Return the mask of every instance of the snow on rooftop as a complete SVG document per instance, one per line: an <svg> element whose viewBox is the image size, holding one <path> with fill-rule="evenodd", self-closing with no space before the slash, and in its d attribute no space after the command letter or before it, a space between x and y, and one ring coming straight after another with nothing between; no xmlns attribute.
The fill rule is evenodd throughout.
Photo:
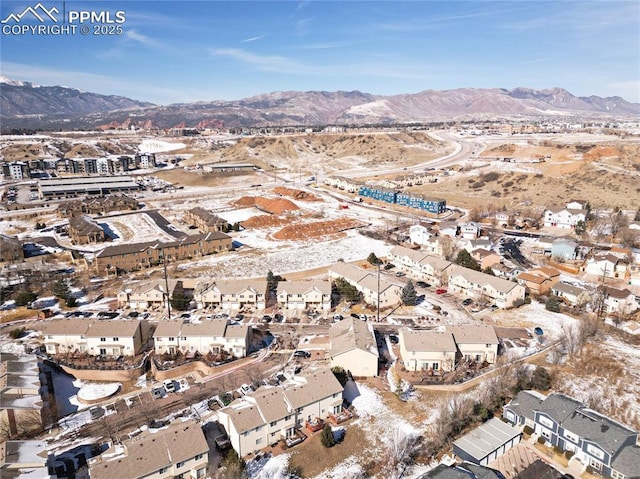
<svg viewBox="0 0 640 479"><path fill-rule="evenodd" d="M185 143L172 143L159 140L155 139L144 139L138 147L140 152L145 153L160 153L178 150L186 147Z"/></svg>

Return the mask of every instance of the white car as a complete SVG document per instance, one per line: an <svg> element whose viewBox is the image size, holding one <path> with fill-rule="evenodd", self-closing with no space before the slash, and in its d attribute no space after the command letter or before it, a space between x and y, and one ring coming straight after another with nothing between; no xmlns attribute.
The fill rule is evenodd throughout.
<svg viewBox="0 0 640 479"><path fill-rule="evenodd" d="M175 385L173 380L168 379L163 382L164 387L167 392L168 393L175 392Z"/></svg>
<svg viewBox="0 0 640 479"><path fill-rule="evenodd" d="M245 383L246 384L242 384L240 388L238 390L239 393L243 395L249 394L253 392L254 392L254 390L251 385L249 385Z"/></svg>

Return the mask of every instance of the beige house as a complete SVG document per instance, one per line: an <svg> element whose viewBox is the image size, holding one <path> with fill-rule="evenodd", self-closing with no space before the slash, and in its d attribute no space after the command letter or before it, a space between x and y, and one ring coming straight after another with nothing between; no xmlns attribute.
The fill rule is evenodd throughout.
<svg viewBox="0 0 640 479"><path fill-rule="evenodd" d="M277 296L277 300L280 307L284 309L313 310L317 310L328 311L331 307L331 283L328 281L285 281L278 283Z"/></svg>
<svg viewBox="0 0 640 479"><path fill-rule="evenodd" d="M604 295L604 304L606 313L611 314L626 315L640 309L640 304L636 302L635 295L627 289L619 289L607 286L601 286L600 289Z"/></svg>
<svg viewBox="0 0 640 479"><path fill-rule="evenodd" d="M138 354L142 348L143 338L146 334L148 326L145 320L93 320L74 318L48 320L41 325L45 347L48 354L60 354L76 352L88 354L94 356L100 355L131 356Z"/></svg>
<svg viewBox="0 0 640 479"><path fill-rule="evenodd" d="M417 278L438 286L446 284L448 279L448 274L451 269L452 263L441 258L421 251L415 250L401 246L396 246L389 252L389 260L396 265L399 269L408 273Z"/></svg>
<svg viewBox="0 0 640 479"><path fill-rule="evenodd" d="M89 461L89 476L93 479L114 479L118 478L137 479L169 479L182 478L197 479L206 477L207 473L209 447L201 427L196 421L189 421L179 423L166 429L153 433L147 431L132 439L126 440L120 445L114 445L103 454L94 458Z"/></svg>
<svg viewBox="0 0 640 479"><path fill-rule="evenodd" d="M525 295L525 287L507 280L466 268L460 266L454 265L449 276L448 288L449 292L478 299L485 299L492 302L499 308L504 309L518 306L524 301Z"/></svg>
<svg viewBox="0 0 640 479"><path fill-rule="evenodd" d="M337 366L342 368L346 371L350 371L353 376L360 377L366 377L377 376L378 372L379 354L372 324L364 321L350 317L332 325L329 331L330 345L329 354L332 368Z"/></svg>
<svg viewBox="0 0 640 479"><path fill-rule="evenodd" d="M479 263L481 270L488 268L500 263L501 257L497 254L492 251L483 248L479 248L471 252L471 256Z"/></svg>
<svg viewBox="0 0 640 479"><path fill-rule="evenodd" d="M245 357L250 340L250 331L248 325L229 325L226 320L213 319L195 323L184 322L184 320L160 321L153 335L156 354L175 354L179 352L189 357L193 357L197 353L204 355L210 352L217 353L224 351L236 357Z"/></svg>
<svg viewBox="0 0 640 479"><path fill-rule="evenodd" d="M480 324L476 325L449 326L445 329L452 334L457 347L463 361L468 362L473 361L477 363L486 362L490 364L494 364L497 358L499 342L493 327L485 324Z"/></svg>
<svg viewBox="0 0 640 479"><path fill-rule="evenodd" d="M199 308L220 308L228 310L237 310L245 308L263 309L266 307L267 289L267 284L266 280L249 281L239 280L219 280L217 281L199 283L196 287L194 293L194 298Z"/></svg>
<svg viewBox="0 0 640 479"><path fill-rule="evenodd" d="M129 308L141 311L149 309L155 309L166 308L167 297L172 298L178 295L183 295L189 298L193 298L193 292L196 286L196 280L192 279L169 279L168 281L162 280L154 280L141 283L126 288L118 292L117 296L118 306L121 308ZM169 289L167 295L167 282Z"/></svg>
<svg viewBox="0 0 640 479"><path fill-rule="evenodd" d="M582 306L588 303L591 297L591 293L587 290L581 287L570 284L559 282L551 290L552 294L562 299L569 304L575 306Z"/></svg>
<svg viewBox="0 0 640 479"><path fill-rule="evenodd" d="M297 377L280 387L264 387L233 402L228 406L218 411L218 421L226 430L233 448L241 457L260 450L279 440L293 437L306 421L311 421L317 418L323 420L334 414L340 414L342 410L342 394L343 388L329 369L322 369L303 377Z"/></svg>
<svg viewBox="0 0 640 479"><path fill-rule="evenodd" d="M101 226L93 219L87 215L71 217L69 220L68 232L73 244L86 244L102 242L106 240L105 232Z"/></svg>
<svg viewBox="0 0 640 479"><path fill-rule="evenodd" d="M378 275L377 269L369 271L347 263L338 262L329 268L329 274L332 279L342 278L357 289L363 296L364 302L375 306L379 304L381 309L394 306L400 303L403 286Z"/></svg>
<svg viewBox="0 0 640 479"><path fill-rule="evenodd" d="M560 276L560 272L552 268L542 267L520 273L517 278L518 283L524 286L534 295L547 295L555 285L559 282Z"/></svg>
<svg viewBox="0 0 640 479"><path fill-rule="evenodd" d="M44 412L49 406L40 396L41 385L38 364L39 358L33 355L18 356L8 353L1 353L0 358L0 429L5 432L11 437L41 429L42 425L49 419Z"/></svg>
<svg viewBox="0 0 640 479"><path fill-rule="evenodd" d="M418 331L404 328L399 331L399 346L402 363L407 371L426 371L434 373L452 371L455 367L457 348L451 332Z"/></svg>

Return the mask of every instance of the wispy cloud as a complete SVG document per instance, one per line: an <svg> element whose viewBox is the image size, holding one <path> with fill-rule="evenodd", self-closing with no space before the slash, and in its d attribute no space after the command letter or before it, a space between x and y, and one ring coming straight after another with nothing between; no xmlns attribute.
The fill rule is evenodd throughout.
<svg viewBox="0 0 640 479"><path fill-rule="evenodd" d="M267 35L268 34L263 34L261 35L247 38L242 40L243 43L247 43L256 41L266 37Z"/></svg>
<svg viewBox="0 0 640 479"><path fill-rule="evenodd" d="M227 57L250 65L261 71L267 71L292 74L309 74L314 69L309 66L295 60L285 57L277 55L259 55L242 49L230 48L219 48L211 51L212 55L220 57Z"/></svg>
<svg viewBox="0 0 640 479"><path fill-rule="evenodd" d="M301 50L318 50L327 49L342 48L350 45L352 43L346 42L325 42L323 43L304 44L296 47L296 49Z"/></svg>
<svg viewBox="0 0 640 479"><path fill-rule="evenodd" d="M126 38L150 47L161 47L162 43L145 35L141 34L135 30L131 29L127 29L125 33Z"/></svg>

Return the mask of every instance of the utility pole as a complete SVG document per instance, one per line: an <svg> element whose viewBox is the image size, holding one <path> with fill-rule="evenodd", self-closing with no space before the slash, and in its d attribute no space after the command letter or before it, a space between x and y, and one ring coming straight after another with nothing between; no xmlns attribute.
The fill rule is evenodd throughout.
<svg viewBox="0 0 640 479"><path fill-rule="evenodd" d="M167 309L168 315L168 320L171 320L171 313L169 285L168 281L167 266L167 262L166 255L163 247L161 250L163 258L163 264L164 276L166 292Z"/></svg>
<svg viewBox="0 0 640 479"><path fill-rule="evenodd" d="M378 261L377 264L377 321L379 324L380 320L380 261Z"/></svg>

